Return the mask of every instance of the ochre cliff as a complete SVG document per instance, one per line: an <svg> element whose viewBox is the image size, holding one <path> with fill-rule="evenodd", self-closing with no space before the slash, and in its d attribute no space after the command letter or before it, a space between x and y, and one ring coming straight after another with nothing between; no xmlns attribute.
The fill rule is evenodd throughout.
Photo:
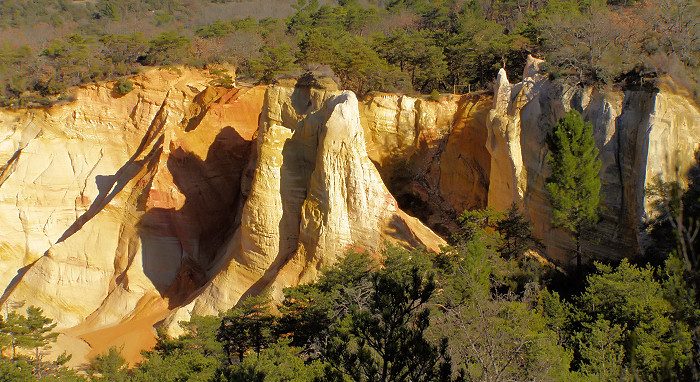
<svg viewBox="0 0 700 382"><path fill-rule="evenodd" d="M39 306L65 331L57 347L68 347L80 360L111 345L125 345L125 356L132 360L153 341L153 325L164 320L176 329L176 320L193 312L211 313L232 307L242 296L268 288L279 295L281 288L315 278L319 268L331 263L348 249L375 250L388 241L436 250L445 242L421 223L400 210L366 153L357 100L352 93L298 86L224 88L208 85L213 80L203 70L151 70L133 79L136 89L124 96L115 95L112 82L78 88L75 102L44 109L0 112L0 259L0 283L3 287L2 303L22 301Z"/></svg>
<svg viewBox="0 0 700 382"><path fill-rule="evenodd" d="M603 164L603 217L599 237L585 243L585 251L599 257L633 254L642 244L639 228L649 212L645 189L656 175L669 181L684 176L700 146L700 109L686 97L669 92L622 91L566 86L550 80L539 71L540 61L530 59L521 82L511 85L502 70L492 93L442 96L439 100L379 93L361 99L328 83L285 80L276 85L227 89L211 85L213 79L204 71L185 69L154 69L132 78L136 88L125 96L116 95L110 82L77 88L74 102L46 108L0 112L0 304L21 301L42 307L63 331L57 349L70 349L77 363L113 345L123 345L126 358L136 360L141 349L152 345L156 324L178 333L178 322L196 314L211 314L234 306L242 297L266 290L278 299L284 287L315 279L320 268L333 262L347 250L375 251L388 242L437 250L456 227L455 218L466 209L490 207L503 210L515 202L530 220L547 256L565 265L570 260L571 238L550 226L550 209L543 183L548 175L545 138L551 128L570 107L579 110L593 125Z"/></svg>
<svg viewBox="0 0 700 382"><path fill-rule="evenodd" d="M305 87L275 86L268 88L261 116L256 159L250 164L253 171L250 186L244 192L247 196L242 210L239 227L222 251L217 266L210 272L211 281L185 306L176 311L167 321L171 330L177 332L176 322L186 319L192 314L214 314L235 304L241 297L266 290L278 297L284 287L313 280L321 267L331 264L346 251L352 249L375 251L387 241L437 250L445 242L416 219L403 213L383 183L379 174L367 155L363 130L360 124L358 101L352 92Z"/></svg>
<svg viewBox="0 0 700 382"><path fill-rule="evenodd" d="M595 234L583 242L584 250L590 257L605 258L635 255L642 249L644 239L639 230L652 212L645 190L657 176L665 181L684 181L690 166L697 165L696 154L700 149L700 108L691 98L668 91L624 91L591 87L569 86L549 79L540 69L541 61L530 57L521 82L511 85L502 70L494 83L493 95L480 93L460 96L447 96L438 101L387 94L371 95L360 105L370 158L375 162L389 188L402 206L445 237L453 230L455 217L465 209L490 207L497 210L505 210L515 203L532 223L534 236L542 243L541 252L562 265L570 265L573 243L567 234L551 226L551 210L544 184L548 176L546 136L561 117L573 107L592 123L602 163L602 219Z"/></svg>
<svg viewBox="0 0 700 382"><path fill-rule="evenodd" d="M642 224L652 212L645 191L656 177L666 181L684 181L689 168L696 164L696 154L700 149L700 107L689 98L666 91L620 91L586 87L567 86L550 80L540 70L541 61L530 57L521 82L514 84L508 82L505 71L501 70L495 84L493 106L487 121L489 137L487 147L491 155L488 201L490 207L503 210L515 202L524 211L533 225L533 234L543 242L546 255L564 264L570 263L573 245L567 234L551 227L551 209L544 186L548 174L546 136L561 117L572 108L581 112L585 120L591 121L602 164L602 220L597 226L596 234L583 240L584 253L596 258L616 258L638 254L644 241L640 231Z"/></svg>
<svg viewBox="0 0 700 382"><path fill-rule="evenodd" d="M391 94L375 94L366 98L360 105L362 123L366 133L367 148L370 157L377 166L389 188L402 205L438 232L446 236L454 229L457 215L465 210L485 207L487 203L490 159L486 146L487 133L486 122L492 99L487 94L455 95L444 96L438 101Z"/></svg>
<svg viewBox="0 0 700 382"><path fill-rule="evenodd" d="M22 301L39 306L73 336L78 337L99 329L145 319L138 326L152 338L151 326L164 317L172 304L176 304L205 282L205 271L228 234L239 204L240 178L247 164L265 88L227 89L208 87L210 78L198 71L153 70L134 79L136 89L123 97L115 96L112 84L95 84L77 90L76 102L45 109L0 113L0 162L4 163L0 185L0 221L2 225L0 283L5 286L2 301ZM96 335L95 340L109 342L127 332L137 339L141 333L132 329ZM132 349L127 346L127 356L138 355L138 346Z"/></svg>

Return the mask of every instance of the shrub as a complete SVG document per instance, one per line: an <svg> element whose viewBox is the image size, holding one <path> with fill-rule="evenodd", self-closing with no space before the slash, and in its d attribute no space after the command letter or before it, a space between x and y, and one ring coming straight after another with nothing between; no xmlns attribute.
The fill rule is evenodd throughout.
<svg viewBox="0 0 700 382"><path fill-rule="evenodd" d="M118 95L122 96L127 94L133 90L133 84L130 80L126 79L121 79L117 81L115 85L114 90Z"/></svg>
<svg viewBox="0 0 700 382"><path fill-rule="evenodd" d="M440 91L439 93L437 89L433 89L431 93L429 94L427 98L431 101L438 102L441 100L441 96Z"/></svg>
<svg viewBox="0 0 700 382"><path fill-rule="evenodd" d="M182 63L189 57L189 51L190 42L188 38L176 32L163 32L149 42L150 46L147 53L143 58L143 63L147 65L172 65Z"/></svg>

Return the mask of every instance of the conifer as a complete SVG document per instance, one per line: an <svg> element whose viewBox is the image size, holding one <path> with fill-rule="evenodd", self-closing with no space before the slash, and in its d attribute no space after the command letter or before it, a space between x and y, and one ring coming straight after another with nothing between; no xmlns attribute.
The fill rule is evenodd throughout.
<svg viewBox="0 0 700 382"><path fill-rule="evenodd" d="M583 233L590 230L597 222L599 218L599 213L601 182L599 175L601 168L601 162L598 156L599 152L595 144L592 124L584 121L581 115L576 110L571 110L563 117L555 127L548 140L550 151L547 158L551 169L551 175L547 178L546 185L552 207L552 222L554 226L566 230L573 236L576 246L576 256L577 266L581 265L581 239Z"/></svg>

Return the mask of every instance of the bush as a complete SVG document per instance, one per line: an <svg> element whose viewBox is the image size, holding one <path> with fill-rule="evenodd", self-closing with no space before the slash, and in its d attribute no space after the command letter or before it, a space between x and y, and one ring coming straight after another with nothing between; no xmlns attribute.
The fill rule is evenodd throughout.
<svg viewBox="0 0 700 382"><path fill-rule="evenodd" d="M171 65L183 63L189 58L189 52L190 42L188 38L176 32L164 32L159 35L150 41L148 51L143 58L143 63L147 65Z"/></svg>
<svg viewBox="0 0 700 382"><path fill-rule="evenodd" d="M431 101L438 102L441 100L441 96L440 92L436 89L433 89L431 93L428 95L427 99Z"/></svg>
<svg viewBox="0 0 700 382"><path fill-rule="evenodd" d="M228 70L224 69L213 69L209 71L211 75L215 76L215 79L211 83L212 85L230 88L234 87L235 81L232 75L228 73Z"/></svg>
<svg viewBox="0 0 700 382"><path fill-rule="evenodd" d="M133 84L130 80L126 79L121 79L117 81L115 85L114 90L118 95L122 96L127 94L133 90Z"/></svg>
<svg viewBox="0 0 700 382"><path fill-rule="evenodd" d="M260 57L249 61L248 64L251 74L262 83L270 83L281 75L289 72L295 68L294 57L289 46L283 44L276 47L263 46L260 50Z"/></svg>

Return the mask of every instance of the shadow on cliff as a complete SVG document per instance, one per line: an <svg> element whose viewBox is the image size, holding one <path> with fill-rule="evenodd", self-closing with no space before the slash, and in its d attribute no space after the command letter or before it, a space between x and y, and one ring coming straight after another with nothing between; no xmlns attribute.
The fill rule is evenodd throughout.
<svg viewBox="0 0 700 382"><path fill-rule="evenodd" d="M77 232L90 220L103 210L126 185L147 167L152 168L156 166L161 153L164 140L163 131L166 115L165 109L166 101L164 100L136 150L126 163L112 175L97 175L95 179L98 190L98 195L84 213L75 220L56 242L56 245L64 241ZM152 146L147 153L148 146Z"/></svg>
<svg viewBox="0 0 700 382"><path fill-rule="evenodd" d="M98 194L93 201L81 215L63 232L54 245L61 243L76 233L102 210L123 190L126 185L146 169L155 167L162 152L162 147L164 140L162 133L163 128L165 100L164 101L133 155L113 175L97 175L95 178ZM0 305L4 302L29 270L36 264L38 260L19 269L0 297ZM19 150L17 155L21 154ZM86 199L83 195L82 199Z"/></svg>
<svg viewBox="0 0 700 382"><path fill-rule="evenodd" d="M679 182L663 182L659 179L654 179L647 190L647 194L652 200L652 218L642 227L643 233L648 234L643 255L640 260L645 263L650 263L656 266L662 265L671 252L675 251L693 271L693 277L697 287L700 287L700 242L700 150L695 153L695 162L685 175L688 183L686 188Z"/></svg>
<svg viewBox="0 0 700 382"><path fill-rule="evenodd" d="M227 240L235 225L239 207L240 183L247 164L252 141L245 140L234 128L227 126L220 131L209 148L206 158L202 160L198 156L179 147L171 152L168 158L167 167L180 194L184 195L184 203L181 208L162 208L157 205L172 205L171 190L154 190L148 187L142 205L147 201L156 207L147 209L137 226L142 245L143 272L151 281L162 296L169 298L171 307L176 306L207 281L205 273L214 261L218 250Z"/></svg>
<svg viewBox="0 0 700 382"><path fill-rule="evenodd" d="M95 180L98 191L98 195L83 214L76 219L55 243L58 244L66 240L81 229L84 225L94 217L108 205L114 198L118 194L123 190L125 186L141 172L144 168L156 166L161 153L164 137L161 135L149 153L142 159L136 159L138 154L142 153L141 149L113 175L96 175Z"/></svg>
<svg viewBox="0 0 700 382"><path fill-rule="evenodd" d="M629 257L637 255L643 251L638 240L639 230L644 228L639 224L645 217L645 189L646 180L643 175L648 167L649 136L651 132L648 128L640 128L650 126L650 116L654 114L654 109L656 93L628 91L624 93L622 111L615 121L615 132L610 142L604 145L601 155L606 151L614 152L614 166L610 166L609 178L617 180L608 184L603 183L602 194L611 195L604 200L608 202L603 212L604 220L616 233L615 241L609 241L606 247L620 247L625 249L624 256Z"/></svg>
<svg viewBox="0 0 700 382"><path fill-rule="evenodd" d="M480 95L467 94L460 96L449 133L432 141L421 142L417 151L409 157L396 162L384 169L379 163L373 162L379 171L382 179L402 210L417 218L424 224L444 238L449 238L460 229L457 223L459 215L466 210L487 208L491 157L486 147L488 132L486 125L487 113L477 109ZM443 178L441 161L452 160L449 170L461 176L464 186L460 188L461 200L457 201L446 194L455 190L444 189L441 183ZM458 145L466 143L469 147L455 155Z"/></svg>
<svg viewBox="0 0 700 382"><path fill-rule="evenodd" d="M36 260L31 263L18 269L15 276L11 280L6 288L5 288L0 296L0 306L5 304L15 288L19 283L24 275L36 262Z"/></svg>

